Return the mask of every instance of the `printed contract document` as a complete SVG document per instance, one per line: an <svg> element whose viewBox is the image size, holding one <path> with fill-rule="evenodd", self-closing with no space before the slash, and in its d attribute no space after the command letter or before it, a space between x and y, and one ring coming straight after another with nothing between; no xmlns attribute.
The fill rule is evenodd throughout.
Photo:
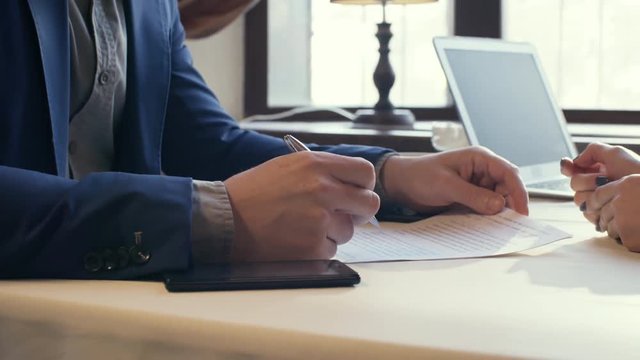
<svg viewBox="0 0 640 360"><path fill-rule="evenodd" d="M488 216L464 212L447 213L409 224L397 223L383 223L381 228L366 226L357 227L351 241L338 247L336 258L346 263L404 260L419 260L482 257L499 255L522 251L571 237L571 235L549 225L519 214L512 210L507 209L499 214Z"/></svg>

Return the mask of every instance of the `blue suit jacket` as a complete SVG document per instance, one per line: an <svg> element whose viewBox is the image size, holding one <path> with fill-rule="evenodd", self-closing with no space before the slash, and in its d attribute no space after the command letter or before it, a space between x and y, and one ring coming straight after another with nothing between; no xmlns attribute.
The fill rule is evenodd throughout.
<svg viewBox="0 0 640 360"><path fill-rule="evenodd" d="M240 129L220 106L217 100L193 67L190 54L184 43L184 35L175 1L168 0L125 1L128 37L128 70L126 107L121 125L115 135L115 157L114 172L93 174L80 181L64 178L68 167L67 147L69 118L70 70L67 0L3 0L0 6L0 277L129 278L134 278L190 266L191 179L221 180L288 151L282 140ZM104 254L105 250L131 246L135 231L141 231L144 250L151 253L150 260L142 265L127 265L119 269L93 273L86 270L87 254ZM387 150L377 148L348 146L315 149L362 157L374 162Z"/></svg>

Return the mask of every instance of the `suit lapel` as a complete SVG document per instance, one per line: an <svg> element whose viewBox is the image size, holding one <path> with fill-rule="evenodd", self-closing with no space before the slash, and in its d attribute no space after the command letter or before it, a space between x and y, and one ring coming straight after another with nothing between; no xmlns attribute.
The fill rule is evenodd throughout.
<svg viewBox="0 0 640 360"><path fill-rule="evenodd" d="M68 159L67 155L70 91L70 62L67 1L55 0L29 0L29 4L35 23L43 66L52 130L57 173L60 176L66 176L68 169Z"/></svg>
<svg viewBox="0 0 640 360"><path fill-rule="evenodd" d="M127 19L128 54L127 59L127 107L116 136L116 167L121 171L134 172L161 173L160 156L166 105L169 90L170 66L169 12L167 2L155 0L130 0L125 2Z"/></svg>

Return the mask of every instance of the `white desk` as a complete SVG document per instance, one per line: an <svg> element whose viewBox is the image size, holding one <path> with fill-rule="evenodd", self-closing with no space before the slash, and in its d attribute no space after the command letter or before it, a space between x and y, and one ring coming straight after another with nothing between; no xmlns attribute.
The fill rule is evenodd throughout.
<svg viewBox="0 0 640 360"><path fill-rule="evenodd" d="M211 358L253 359L258 358L295 359L391 359L463 357L610 358L640 358L640 254L630 253L609 239L600 236L571 203L534 202L531 216L546 220L573 234L574 238L520 254L487 259L382 263L353 265L364 281L354 288L169 294L160 283L83 281L0 281L0 358L92 358L96 359L179 358L188 359Z"/></svg>

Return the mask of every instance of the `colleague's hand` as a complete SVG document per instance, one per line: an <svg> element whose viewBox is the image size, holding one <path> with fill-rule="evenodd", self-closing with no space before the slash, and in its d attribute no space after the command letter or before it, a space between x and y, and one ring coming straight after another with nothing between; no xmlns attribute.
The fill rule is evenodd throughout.
<svg viewBox="0 0 640 360"><path fill-rule="evenodd" d="M620 234L618 230L619 226L617 221L611 222L607 220L617 213L616 217L626 221L626 217L632 216L632 214L622 213L623 209L628 209L630 205L626 203L629 199L624 200L625 206L621 207L622 199L615 200L616 207L613 202L622 192L630 194L631 190L627 185L620 185L637 180L631 180L617 181L631 174L640 173L640 157L626 148L599 143L591 143L575 160L561 159L561 172L565 175L571 177L571 187L575 192L574 201L580 208L587 219L596 225L596 229L607 232L612 238L619 238ZM600 190L600 186L604 186L608 183L605 191ZM596 195L597 190L601 195ZM607 213L603 214L605 208ZM629 240L632 245L633 240Z"/></svg>
<svg viewBox="0 0 640 360"><path fill-rule="evenodd" d="M232 248L232 261L256 261L310 259L327 259L335 256L337 245L346 242L353 236L354 222L365 222L378 211L380 199L372 190L375 184L375 171L371 163L363 159L318 152L299 152L273 159L245 172L236 175L225 181L234 216L235 236Z"/></svg>
<svg viewBox="0 0 640 360"><path fill-rule="evenodd" d="M631 151L623 147L610 145L601 143L591 143L587 147L580 155L573 160L567 159L562 159L561 164L561 171L565 176L591 179L595 179L596 176L605 176L610 180L616 180L631 174L640 173L640 157Z"/></svg>
<svg viewBox="0 0 640 360"><path fill-rule="evenodd" d="M387 160L382 171L382 181L386 195L412 209L421 212L434 212L456 203L464 205L481 214L496 214L507 206L522 214L528 214L528 197L523 182L519 176L517 167L485 148L479 147L466 148L416 157L394 156Z"/></svg>
<svg viewBox="0 0 640 360"><path fill-rule="evenodd" d="M575 191L574 202L579 205L586 219L595 224L598 231L606 231L609 236L615 239L619 239L627 248L633 251L640 251L640 224L636 221L640 212L640 175L631 175L640 173L640 157L626 148L599 143L592 143L574 160L565 159L561 160L561 170L564 175L571 177L571 187Z"/></svg>
<svg viewBox="0 0 640 360"><path fill-rule="evenodd" d="M587 219L596 225L596 229L600 231L606 231L611 238L620 239L624 246L633 251L640 251L640 223L637 218L640 214L640 175L628 175L618 180L608 183L597 188L588 196L581 200L583 203L582 208Z"/></svg>

